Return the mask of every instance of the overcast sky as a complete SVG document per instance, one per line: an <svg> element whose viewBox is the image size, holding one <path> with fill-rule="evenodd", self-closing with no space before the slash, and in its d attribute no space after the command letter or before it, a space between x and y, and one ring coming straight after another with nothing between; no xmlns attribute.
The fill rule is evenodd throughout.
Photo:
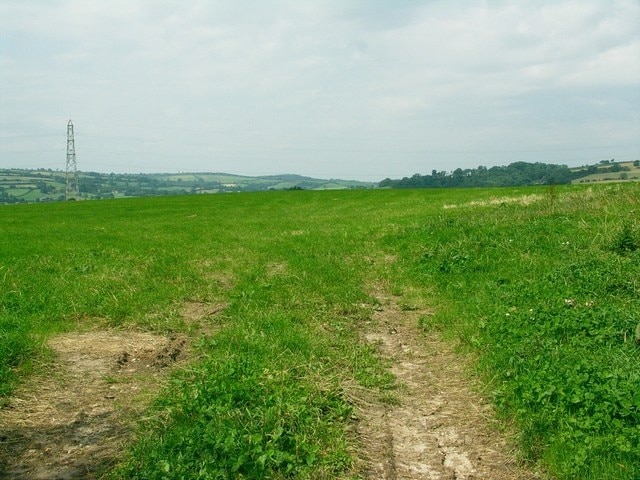
<svg viewBox="0 0 640 480"><path fill-rule="evenodd" d="M640 159L640 0L460 1L406 0L41 0L0 0L0 167L65 169L68 119L74 122L78 170L108 172L224 172L251 175L291 173L320 177L376 181L441 170L499 165L520 161L581 165L605 159L630 160Z"/></svg>

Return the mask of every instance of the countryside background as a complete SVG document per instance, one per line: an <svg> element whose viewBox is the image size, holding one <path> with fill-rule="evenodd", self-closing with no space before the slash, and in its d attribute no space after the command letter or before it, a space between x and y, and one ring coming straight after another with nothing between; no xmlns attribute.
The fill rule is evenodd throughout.
<svg viewBox="0 0 640 480"><path fill-rule="evenodd" d="M101 199L143 196L201 194L293 189L326 190L362 188L473 187L514 186L640 180L640 160L629 162L617 162L613 159L601 161L597 164L570 168L564 165L518 162L503 166L468 168L458 168L450 172L433 170L431 174L419 174L395 180L388 178L376 183L351 180L330 179L326 180L289 174L254 177L221 173L110 174L94 172L78 172L79 199ZM64 171L45 169L0 169L0 203L19 203L61 201L65 199L66 176Z"/></svg>
<svg viewBox="0 0 640 480"><path fill-rule="evenodd" d="M543 0L532 2L336 1L192 1L114 0L4 1L0 8L0 480L256 480L434 480L638 480L640 473L640 4L639 0Z"/></svg>

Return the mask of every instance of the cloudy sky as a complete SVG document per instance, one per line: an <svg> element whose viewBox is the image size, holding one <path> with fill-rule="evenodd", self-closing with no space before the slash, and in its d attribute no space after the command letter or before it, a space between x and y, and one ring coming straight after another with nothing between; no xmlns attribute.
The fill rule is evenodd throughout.
<svg viewBox="0 0 640 480"><path fill-rule="evenodd" d="M320 177L376 181L438 170L498 165L521 161L583 165L604 159L629 160L640 158L640 0L461 1L401 0L0 0L0 167L65 169L67 121L73 119L78 170L108 172L148 172L205 171L257 175L291 173Z"/></svg>

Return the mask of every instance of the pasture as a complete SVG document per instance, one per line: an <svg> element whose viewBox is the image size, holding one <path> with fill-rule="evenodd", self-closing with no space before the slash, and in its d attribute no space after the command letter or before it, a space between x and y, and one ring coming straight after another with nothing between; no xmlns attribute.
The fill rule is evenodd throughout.
<svg viewBox="0 0 640 480"><path fill-rule="evenodd" d="M413 312L423 334L443 337L482 386L480 393L491 400L504 431L515 432L521 462L543 477L632 479L640 477L640 191L634 183L612 185L444 190L287 191L0 206L0 394L5 407L11 404L11 393L46 375L56 355L48 341L62 334L104 331L135 335L150 333L188 339L191 355L173 373L138 419L136 431L127 442L127 452L100 467L108 478L358 478L364 475L358 452L362 447L353 431L364 397L385 406L398 403L402 386L392 374L390 360L361 335L381 305L372 292L383 287L402 311ZM202 315L184 314L198 308Z"/></svg>

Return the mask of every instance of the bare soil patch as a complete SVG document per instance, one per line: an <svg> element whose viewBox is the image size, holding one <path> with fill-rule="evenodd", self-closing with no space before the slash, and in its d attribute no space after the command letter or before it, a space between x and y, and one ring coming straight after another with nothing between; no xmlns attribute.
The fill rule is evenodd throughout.
<svg viewBox="0 0 640 480"><path fill-rule="evenodd" d="M393 361L392 369L402 386L398 391L399 403L389 406L375 400L361 411L358 432L362 446L367 478L389 480L403 479L456 480L486 479L505 480L537 479L542 478L517 462L514 453L505 437L495 427L491 406L475 389L463 361L450 344L441 340L436 333L426 335L418 326L418 318L427 312L404 310L398 305L398 300L376 288L375 296L380 303L364 336L366 341L378 345L382 354Z"/></svg>
<svg viewBox="0 0 640 480"><path fill-rule="evenodd" d="M193 300L184 303L180 310L180 315L183 320L193 328L194 333L207 336L214 334L220 328L220 324L213 321L216 317L224 311L228 304L223 302L219 303L210 303Z"/></svg>
<svg viewBox="0 0 640 480"><path fill-rule="evenodd" d="M55 353L55 361L47 370L47 374L32 378L18 389L5 407L0 410L0 479L92 479L115 460L122 451L133 430L137 417L143 413L162 385L172 367L184 361L188 355L188 344L185 336L167 337L138 332L97 331L93 332L63 334L52 338L48 343Z"/></svg>

